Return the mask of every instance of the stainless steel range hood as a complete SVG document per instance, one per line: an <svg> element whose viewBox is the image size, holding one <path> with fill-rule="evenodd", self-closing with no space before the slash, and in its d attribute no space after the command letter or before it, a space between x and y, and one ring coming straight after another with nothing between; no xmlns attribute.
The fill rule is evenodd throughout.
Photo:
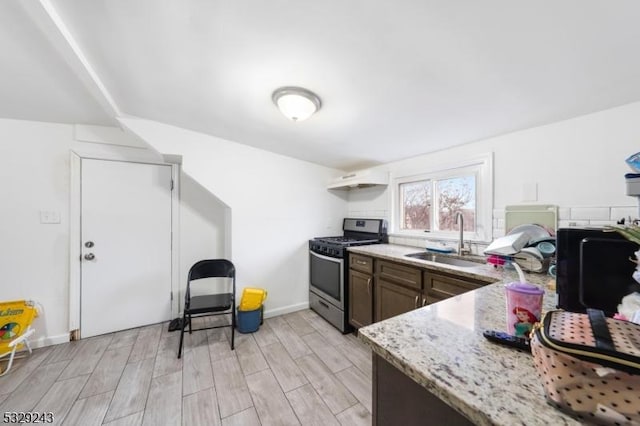
<svg viewBox="0 0 640 426"><path fill-rule="evenodd" d="M328 185L328 189L336 189L347 190L357 188L363 188L382 185L385 186L388 184L389 176L387 172L381 172L369 170L361 170L340 176L332 180Z"/></svg>

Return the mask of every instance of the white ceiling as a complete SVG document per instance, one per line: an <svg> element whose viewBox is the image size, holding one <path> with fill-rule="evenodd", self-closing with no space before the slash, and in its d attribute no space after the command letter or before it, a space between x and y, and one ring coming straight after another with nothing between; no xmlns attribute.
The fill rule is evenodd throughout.
<svg viewBox="0 0 640 426"><path fill-rule="evenodd" d="M507 0L398 0L391 2L363 0L247 0L239 1L199 0L28 0L0 3L0 100L0 117L74 123L110 124L119 113L163 122L324 165L347 170L382 163L572 117L640 100L640 2L629 0L610 2L577 0L522 2ZM293 123L281 116L270 100L273 89L291 84L305 87L320 95L324 107L308 121ZM73 50L37 20L38 7L67 29L80 50ZM111 97L111 105L97 94L82 67L90 67ZM69 52L84 53L84 61L69 60Z"/></svg>

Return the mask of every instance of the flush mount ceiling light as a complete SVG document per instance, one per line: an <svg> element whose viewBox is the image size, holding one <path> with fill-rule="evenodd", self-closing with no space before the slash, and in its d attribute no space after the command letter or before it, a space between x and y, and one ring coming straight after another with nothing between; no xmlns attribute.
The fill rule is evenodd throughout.
<svg viewBox="0 0 640 426"><path fill-rule="evenodd" d="M308 118L321 108L321 103L320 98L312 92L306 89L298 87L281 87L273 92L272 99L274 103L285 116L291 120L296 121L302 121Z"/></svg>

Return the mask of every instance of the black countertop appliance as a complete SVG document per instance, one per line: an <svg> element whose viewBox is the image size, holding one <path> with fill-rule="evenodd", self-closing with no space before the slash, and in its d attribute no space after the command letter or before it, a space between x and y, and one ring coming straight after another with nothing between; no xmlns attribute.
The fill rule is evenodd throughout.
<svg viewBox="0 0 640 426"><path fill-rule="evenodd" d="M585 312L587 308L602 309L609 317L617 312L617 307L623 297L635 291L640 291L640 285L631 277L637 265L630 260L639 248L637 244L629 241L616 232L606 231L602 228L560 228L557 232L557 256L556 283L558 298L558 308L573 312Z"/></svg>

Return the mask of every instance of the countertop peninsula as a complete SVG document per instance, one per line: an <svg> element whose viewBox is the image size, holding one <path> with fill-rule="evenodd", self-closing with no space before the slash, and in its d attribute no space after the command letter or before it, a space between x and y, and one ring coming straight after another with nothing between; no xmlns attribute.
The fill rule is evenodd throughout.
<svg viewBox="0 0 640 426"><path fill-rule="evenodd" d="M506 330L504 284L517 280L515 272L487 265L469 268L444 265L405 257L406 254L418 252L420 248L386 244L349 248L352 252L430 269L493 282L479 289L361 328L358 335L379 356L474 423L484 425L580 425L580 422L548 405L530 354L491 343L482 336L482 331L487 329ZM555 309L555 293L545 288L543 311ZM543 285L549 281L549 276L542 274L527 274L527 281Z"/></svg>

